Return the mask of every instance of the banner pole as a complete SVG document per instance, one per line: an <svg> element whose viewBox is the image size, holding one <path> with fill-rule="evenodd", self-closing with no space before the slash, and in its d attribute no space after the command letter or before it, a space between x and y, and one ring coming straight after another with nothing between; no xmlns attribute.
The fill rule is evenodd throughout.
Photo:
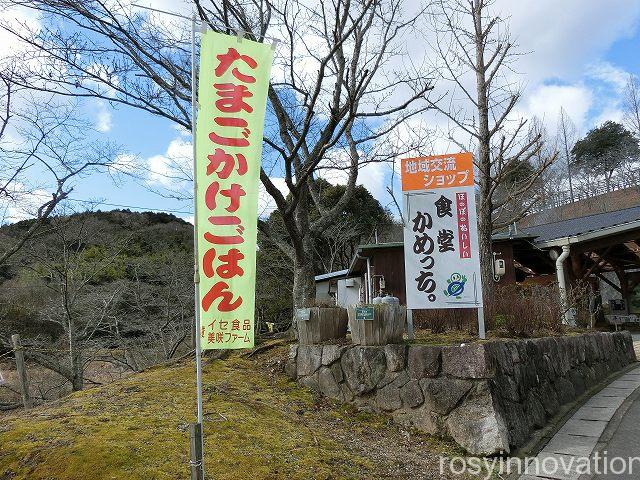
<svg viewBox="0 0 640 480"><path fill-rule="evenodd" d="M191 118L193 165L193 180L194 230L194 284L195 290L194 295L195 345L196 373L197 403L197 422L200 426L199 432L200 436L199 441L202 447L199 451L203 452L204 448L203 441L203 412L202 389L202 365L200 308L199 275L198 234L197 183L196 136L196 120L197 114L196 85L196 48L195 44L196 28L196 14L193 12L192 19L191 46L191 101L192 111ZM200 462L200 470L203 479L204 477L204 464L203 457L195 460Z"/></svg>

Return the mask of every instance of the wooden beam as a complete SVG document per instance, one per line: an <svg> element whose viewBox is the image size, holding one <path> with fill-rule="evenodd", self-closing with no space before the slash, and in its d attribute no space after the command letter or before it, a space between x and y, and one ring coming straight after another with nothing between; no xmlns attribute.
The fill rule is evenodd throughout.
<svg viewBox="0 0 640 480"><path fill-rule="evenodd" d="M582 277L582 279L586 278L593 273L599 272L606 263L608 263L604 257L608 254L612 247L613 246L609 246L601 255L595 251L589 252L591 256L596 256L596 261L587 271Z"/></svg>
<svg viewBox="0 0 640 480"><path fill-rule="evenodd" d="M516 260L514 259L513 263L515 268L520 270L528 274L529 275L539 275L531 268L523 265Z"/></svg>
<svg viewBox="0 0 640 480"><path fill-rule="evenodd" d="M640 236L638 228L630 231L612 235L589 241L572 245L571 249L577 253L581 253L603 248L630 241L637 241Z"/></svg>
<svg viewBox="0 0 640 480"><path fill-rule="evenodd" d="M608 279L601 274L599 273L595 273L595 277L596 276L609 285L620 293L622 294L622 292L621 288L616 285Z"/></svg>
<svg viewBox="0 0 640 480"><path fill-rule="evenodd" d="M635 255L640 259L640 247L636 241L628 241L623 243L623 244L629 251Z"/></svg>

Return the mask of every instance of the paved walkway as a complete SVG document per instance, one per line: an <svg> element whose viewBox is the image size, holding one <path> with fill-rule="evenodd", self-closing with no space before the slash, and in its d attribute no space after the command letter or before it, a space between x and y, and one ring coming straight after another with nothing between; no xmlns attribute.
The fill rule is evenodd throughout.
<svg viewBox="0 0 640 480"><path fill-rule="evenodd" d="M619 457L629 464L628 459L640 457L640 401L635 400L622 418L619 426L611 439L602 450L606 451L608 459ZM608 472L584 477L596 480L623 479L636 479L640 478L640 461L637 462L633 461L632 470L626 469L626 473L620 473L624 464L610 462ZM612 472L611 468L618 471ZM600 472L604 472L602 468Z"/></svg>
<svg viewBox="0 0 640 480"><path fill-rule="evenodd" d="M606 476L580 475L579 470L592 455L605 429L616 412L623 403L640 385L640 365L610 384L586 402L560 429L534 460L529 463L526 475L521 476L520 480L548 479L569 480L588 479L601 480L613 478L620 479L640 478L640 461L635 465L637 471L631 476L612 475ZM607 458L611 459L616 456L629 457L640 456L640 398L628 410L607 446ZM554 471L556 464L561 467Z"/></svg>
<svg viewBox="0 0 640 480"><path fill-rule="evenodd" d="M632 336L634 347L636 353L636 357L640 360L640 333L633 333Z"/></svg>

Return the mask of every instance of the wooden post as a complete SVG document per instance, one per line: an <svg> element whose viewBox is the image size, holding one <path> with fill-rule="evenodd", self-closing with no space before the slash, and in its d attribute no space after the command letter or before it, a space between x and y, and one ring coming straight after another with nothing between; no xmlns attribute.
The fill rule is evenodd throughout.
<svg viewBox="0 0 640 480"><path fill-rule="evenodd" d="M198 423L190 423L190 452L191 480L204 480L202 455L203 455L202 424Z"/></svg>
<svg viewBox="0 0 640 480"><path fill-rule="evenodd" d="M407 325L406 314L407 308L398 304L384 303L372 304L359 307L353 305L348 308L348 315L352 338L352 342L357 345L369 346L376 345L397 344L403 342L403 335Z"/></svg>
<svg viewBox="0 0 640 480"><path fill-rule="evenodd" d="M29 390L29 386L25 362L24 361L24 352L21 343L19 334L15 334L11 336L15 355L18 377L20 384L23 403L25 408L31 408L33 405Z"/></svg>
<svg viewBox="0 0 640 480"><path fill-rule="evenodd" d="M346 337L348 322L348 315L346 309L338 307L312 307L307 309L297 309L294 313L294 321L297 325L297 334L298 340L301 345L311 345L320 343L327 340L342 339Z"/></svg>

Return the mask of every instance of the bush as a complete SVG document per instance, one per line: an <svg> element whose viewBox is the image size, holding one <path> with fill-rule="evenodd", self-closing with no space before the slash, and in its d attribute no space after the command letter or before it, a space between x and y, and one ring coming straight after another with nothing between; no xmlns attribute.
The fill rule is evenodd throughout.
<svg viewBox="0 0 640 480"><path fill-rule="evenodd" d="M433 333L443 333L448 330L460 330L475 331L477 323L477 314L475 309L466 309L452 308L454 309L413 310L413 323L415 329L429 329Z"/></svg>
<svg viewBox="0 0 640 480"><path fill-rule="evenodd" d="M537 332L544 333L544 331L559 332L564 328L561 319L562 311L559 300L559 293L556 285L509 285L511 286L496 287L493 302L486 310L487 329L505 331L509 336L528 337L533 335Z"/></svg>

